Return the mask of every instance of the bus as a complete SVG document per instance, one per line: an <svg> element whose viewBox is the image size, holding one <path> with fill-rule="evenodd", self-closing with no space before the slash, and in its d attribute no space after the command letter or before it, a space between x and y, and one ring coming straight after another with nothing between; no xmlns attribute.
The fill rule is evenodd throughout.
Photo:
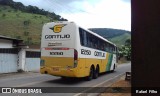
<svg viewBox="0 0 160 96"><path fill-rule="evenodd" d="M88 79L86 80L96 79L99 75L100 73L110 71L114 71L117 67L117 49L116 45L99 35L89 30L83 28L77 25L77 24L73 22L63 21L57 21L55 22L45 23L42 30L41 45L41 57L40 70L41 74L48 74L50 75L64 77L64 78L71 77L75 77L79 78L80 77L84 77Z"/></svg>

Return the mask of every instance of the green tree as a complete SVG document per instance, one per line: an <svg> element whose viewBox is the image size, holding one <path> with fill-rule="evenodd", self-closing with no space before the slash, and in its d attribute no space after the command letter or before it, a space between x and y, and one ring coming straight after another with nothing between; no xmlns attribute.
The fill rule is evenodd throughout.
<svg viewBox="0 0 160 96"><path fill-rule="evenodd" d="M131 44L131 39L127 39L125 42L125 46L130 46Z"/></svg>
<svg viewBox="0 0 160 96"><path fill-rule="evenodd" d="M125 45L122 46L119 50L120 57L124 57L122 56L126 57L127 60L131 60L131 41L132 40L128 39L125 41Z"/></svg>

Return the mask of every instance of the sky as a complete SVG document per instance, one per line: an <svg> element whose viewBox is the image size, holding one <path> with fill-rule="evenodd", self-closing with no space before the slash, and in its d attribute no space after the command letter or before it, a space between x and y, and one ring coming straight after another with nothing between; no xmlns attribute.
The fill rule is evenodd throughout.
<svg viewBox="0 0 160 96"><path fill-rule="evenodd" d="M21 2L25 5L29 5L36 6L47 11L53 12L61 16L69 21L72 21L76 23L82 27L87 28L107 28L122 29L130 31L131 29L131 5L130 0L12 0L16 2Z"/></svg>

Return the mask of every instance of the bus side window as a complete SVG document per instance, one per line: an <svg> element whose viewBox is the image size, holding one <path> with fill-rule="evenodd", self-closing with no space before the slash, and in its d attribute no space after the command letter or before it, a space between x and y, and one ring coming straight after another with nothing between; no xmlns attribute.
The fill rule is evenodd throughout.
<svg viewBox="0 0 160 96"><path fill-rule="evenodd" d="M82 46L87 46L88 45L87 36L85 35L87 35L85 30L84 30L80 28L79 27L80 38L80 42Z"/></svg>
<svg viewBox="0 0 160 96"><path fill-rule="evenodd" d="M106 43L104 43L104 51L106 51Z"/></svg>
<svg viewBox="0 0 160 96"><path fill-rule="evenodd" d="M106 43L106 51L109 52L109 45L110 44Z"/></svg>
<svg viewBox="0 0 160 96"><path fill-rule="evenodd" d="M87 31L86 35L87 41L87 47L91 47L92 43L91 45L91 40L90 35Z"/></svg>
<svg viewBox="0 0 160 96"><path fill-rule="evenodd" d="M105 42L103 42L105 41L101 42L102 46L102 51L105 51Z"/></svg>
<svg viewBox="0 0 160 96"><path fill-rule="evenodd" d="M111 52L111 45L109 43L108 51Z"/></svg>
<svg viewBox="0 0 160 96"><path fill-rule="evenodd" d="M92 35L93 34L87 33L88 38L89 42L88 47L93 48L94 48L94 39Z"/></svg>
<svg viewBox="0 0 160 96"><path fill-rule="evenodd" d="M100 44L97 46L101 47L99 49L103 51L104 51L104 41L100 39L98 43Z"/></svg>
<svg viewBox="0 0 160 96"><path fill-rule="evenodd" d="M113 53L113 47L114 46L110 45L110 52Z"/></svg>
<svg viewBox="0 0 160 96"><path fill-rule="evenodd" d="M114 47L112 45L112 54L114 51Z"/></svg>
<svg viewBox="0 0 160 96"><path fill-rule="evenodd" d="M83 30L80 28L79 28L80 40L81 45L84 46L84 37Z"/></svg>
<svg viewBox="0 0 160 96"><path fill-rule="evenodd" d="M112 46L110 44L110 51L112 54Z"/></svg>
<svg viewBox="0 0 160 96"><path fill-rule="evenodd" d="M116 47L114 45L114 52L116 55Z"/></svg>
<svg viewBox="0 0 160 96"><path fill-rule="evenodd" d="M83 33L84 37L84 46L85 46L89 45L86 43L88 43L87 39L86 32L84 29L83 31L84 35Z"/></svg>

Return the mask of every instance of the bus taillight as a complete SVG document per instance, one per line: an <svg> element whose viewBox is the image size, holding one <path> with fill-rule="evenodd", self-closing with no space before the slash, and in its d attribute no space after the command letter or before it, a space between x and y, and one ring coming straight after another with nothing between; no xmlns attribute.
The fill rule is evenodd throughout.
<svg viewBox="0 0 160 96"><path fill-rule="evenodd" d="M77 67L78 59L78 53L76 49L74 49L74 68Z"/></svg>

